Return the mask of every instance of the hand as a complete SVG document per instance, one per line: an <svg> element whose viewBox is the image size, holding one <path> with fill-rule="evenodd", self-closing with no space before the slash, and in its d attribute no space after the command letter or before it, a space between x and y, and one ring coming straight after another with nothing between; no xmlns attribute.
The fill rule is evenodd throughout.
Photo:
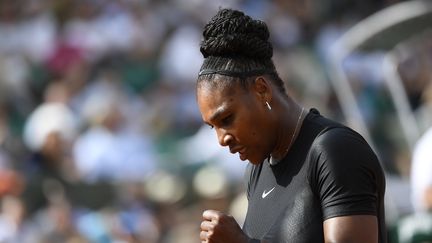
<svg viewBox="0 0 432 243"><path fill-rule="evenodd" d="M248 243L248 238L244 232L243 232L238 224L232 216L223 213L218 211L212 210L207 210L203 212L203 220L201 224L201 228L200 237L202 243Z"/></svg>

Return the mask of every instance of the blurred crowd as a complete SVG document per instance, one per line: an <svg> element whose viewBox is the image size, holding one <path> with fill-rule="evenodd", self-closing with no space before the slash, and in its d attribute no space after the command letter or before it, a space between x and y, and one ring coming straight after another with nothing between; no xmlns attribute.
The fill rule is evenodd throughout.
<svg viewBox="0 0 432 243"><path fill-rule="evenodd" d="M195 100L195 82L202 60L199 48L202 27L220 7L237 8L256 18L262 19L268 24L274 46L274 61L291 95L308 108L316 107L326 116L344 122L338 99L331 87L326 69L331 44L353 25L375 12L399 1L393 0L329 0L321 1L247 0L223 1L183 0L0 0L0 242L22 243L43 242L85 242L188 243L199 242L199 225L202 209L212 208L230 212L241 225L247 205L244 194L243 168L246 164L219 146L214 133L203 125ZM357 53L347 64L347 69L386 172L405 178L409 174L410 154L403 146L395 122L395 112L384 86L380 53L366 54ZM416 54L401 64L401 69L413 110L422 110L423 132L432 121L428 116L431 103L430 78L430 55L419 60Z"/></svg>

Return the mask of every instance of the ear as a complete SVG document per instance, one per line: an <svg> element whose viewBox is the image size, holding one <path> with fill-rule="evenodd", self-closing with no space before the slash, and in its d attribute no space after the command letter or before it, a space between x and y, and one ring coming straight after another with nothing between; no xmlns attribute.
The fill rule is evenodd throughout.
<svg viewBox="0 0 432 243"><path fill-rule="evenodd" d="M264 103L266 102L270 102L272 99L272 88L271 84L269 80L262 76L260 76L256 78L253 85L252 84L252 88L257 96L258 99Z"/></svg>

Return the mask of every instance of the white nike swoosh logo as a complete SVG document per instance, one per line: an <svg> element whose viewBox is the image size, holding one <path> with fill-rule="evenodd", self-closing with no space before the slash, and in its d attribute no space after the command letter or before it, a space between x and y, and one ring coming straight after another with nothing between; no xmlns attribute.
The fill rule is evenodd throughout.
<svg viewBox="0 0 432 243"><path fill-rule="evenodd" d="M271 189L267 192L264 190L262 194L262 198L264 198L268 196L275 188L274 186L272 189Z"/></svg>

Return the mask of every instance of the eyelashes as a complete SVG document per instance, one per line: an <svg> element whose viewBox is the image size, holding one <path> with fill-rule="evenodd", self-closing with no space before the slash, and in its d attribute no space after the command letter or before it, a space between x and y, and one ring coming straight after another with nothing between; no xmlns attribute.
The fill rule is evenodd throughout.
<svg viewBox="0 0 432 243"><path fill-rule="evenodd" d="M220 128L221 127L227 127L231 125L234 119L234 115L230 114L232 115L229 115L219 121ZM214 129L214 125L208 124L207 122L207 125L211 128L209 129Z"/></svg>
<svg viewBox="0 0 432 243"><path fill-rule="evenodd" d="M230 124L232 123L234 116L232 115L228 115L228 116L222 119L221 121L221 125L225 127L226 126L232 125Z"/></svg>

